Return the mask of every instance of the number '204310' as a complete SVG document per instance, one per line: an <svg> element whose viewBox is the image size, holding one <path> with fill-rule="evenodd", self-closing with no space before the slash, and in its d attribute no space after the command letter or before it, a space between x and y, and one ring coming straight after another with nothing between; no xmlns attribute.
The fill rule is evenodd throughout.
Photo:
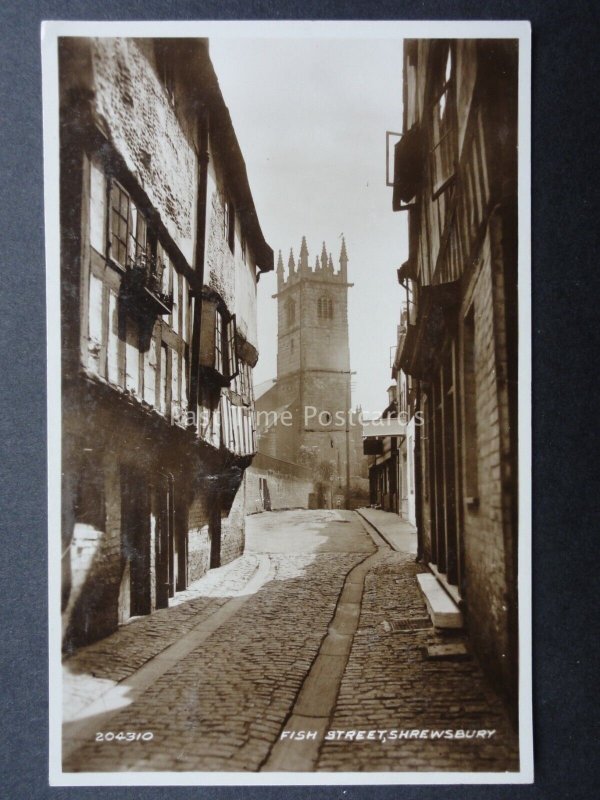
<svg viewBox="0 0 600 800"><path fill-rule="evenodd" d="M153 739L154 735L152 731L138 732L122 732L115 733L111 731L106 732L97 732L95 740L97 742L108 742L115 741L122 742L145 741L149 741Z"/></svg>

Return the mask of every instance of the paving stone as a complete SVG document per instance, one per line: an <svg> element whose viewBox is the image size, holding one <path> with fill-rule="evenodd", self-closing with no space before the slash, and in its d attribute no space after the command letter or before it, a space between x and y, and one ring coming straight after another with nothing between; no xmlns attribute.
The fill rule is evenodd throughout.
<svg viewBox="0 0 600 800"><path fill-rule="evenodd" d="M67 761L65 769L75 771L110 771L154 768L191 770L258 769L277 740L283 721L292 707L305 674L315 657L332 619L345 576L365 552L310 554L277 554L272 556L272 579L247 601L238 614L226 623L200 647L160 677L137 702L115 714L107 731L139 731L141 719L145 730L154 731L154 740L110 746L93 741L83 742ZM178 748L178 760L164 756L176 735ZM169 615L164 615L165 634L170 630ZM95 654L87 652L86 665L92 665ZM206 614L208 610L201 603L198 613ZM118 634L113 639L112 646L119 647ZM245 741L250 734L248 744L240 746L239 740ZM111 652L105 641L104 652Z"/></svg>
<svg viewBox="0 0 600 800"><path fill-rule="evenodd" d="M476 662L428 661L423 654L427 647L439 645L440 639L433 628L400 632L387 632L380 624L383 618L391 619L424 618L426 609L416 578L422 569L410 554L390 552L383 561L374 566L366 579L360 619L329 730L352 731L363 730L430 731L496 729L493 739L404 739L344 742L329 739L323 742L317 766L318 771L502 771L518 769L517 735L511 726L500 701L490 690ZM392 613L384 618L383 609Z"/></svg>
<svg viewBox="0 0 600 800"><path fill-rule="evenodd" d="M277 552L269 553L271 573L265 584L199 646L162 674L136 701L102 719L102 731L152 731L152 741L110 742L82 741L65 763L66 771L258 771L266 764L280 737L286 719L309 725L307 718L292 714L305 678L318 655L334 616L346 575L374 549L357 518L349 514L350 524L329 527L327 512L288 512L267 516L270 538L278 537ZM427 612L415 578L421 569L408 554L386 551L366 574L362 606L358 606L356 588L348 595L358 616L358 628L353 638L341 637L339 647L329 638L334 653L320 652L322 662L351 648L328 730L367 731L372 729L497 730L492 739L426 739L326 741L320 729L318 746L310 745L318 771L503 770L517 768L516 736L504 714L501 703L489 689L476 662L427 661L425 648L445 643L433 629L386 632L380 624L385 620L421 620ZM132 623L106 639L75 653L65 661L65 684L72 707L81 711L110 686L134 674L150 659L186 635L244 589L264 554L259 553L261 519L253 520L252 551L197 583L172 607ZM297 535L312 513L313 539L319 547L303 553ZM289 770L298 760L289 745L281 750L280 768ZM352 550L344 553L343 531L347 531ZM327 535L335 542L328 551L321 543ZM285 536L294 544L286 552ZM284 753L291 752L288 765Z"/></svg>

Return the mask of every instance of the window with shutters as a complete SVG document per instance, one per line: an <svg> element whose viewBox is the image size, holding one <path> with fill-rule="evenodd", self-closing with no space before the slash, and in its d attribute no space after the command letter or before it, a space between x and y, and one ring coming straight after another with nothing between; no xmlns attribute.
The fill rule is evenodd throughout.
<svg viewBox="0 0 600 800"><path fill-rule="evenodd" d="M200 366L210 379L223 386L229 385L238 373L238 362L236 348L236 317L228 313L221 301L215 299L203 298L202 313L200 355Z"/></svg>

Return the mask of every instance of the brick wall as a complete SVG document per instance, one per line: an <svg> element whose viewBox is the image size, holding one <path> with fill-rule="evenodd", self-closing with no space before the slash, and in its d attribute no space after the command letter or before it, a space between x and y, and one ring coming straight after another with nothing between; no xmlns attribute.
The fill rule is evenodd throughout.
<svg viewBox="0 0 600 800"><path fill-rule="evenodd" d="M465 602L465 615L471 640L486 669L499 687L510 685L509 627L507 597L515 591L510 582L515 578L506 571L510 558L506 551L507 498L506 479L502 472L509 449L505 385L506 363L505 333L497 318L503 318L501 282L502 267L500 250L496 253L497 263L493 266L489 231L479 254L478 266L472 275L464 297L459 318L459 338L464 337L464 319L472 307L474 320L474 371L471 392L475 399L476 459L476 486L466 484L463 461L462 498L462 546L463 552L461 593ZM432 561L432 525L430 504L434 495L434 473L425 462L433 433L429 407L427 425L420 429L423 456L421 490L423 494L421 535L425 562ZM465 429L473 422L464 418L463 408L461 449L464 459L466 451ZM467 496L476 496L479 503L476 507L467 503ZM468 380L462 375L461 386L463 390Z"/></svg>
<svg viewBox="0 0 600 800"><path fill-rule="evenodd" d="M472 299L475 323L475 378L477 445L477 486L479 506L475 509L464 506L464 546L466 585L465 592L467 623L475 646L486 667L502 684L507 685L509 665L508 612L506 597L509 590L506 562L504 527L504 494L501 470L504 435L501 420L499 375L505 355L503 342L495 323L502 310L494 299L489 231L481 252L481 267L472 283Z"/></svg>
<svg viewBox="0 0 600 800"><path fill-rule="evenodd" d="M421 544L423 551L423 558L426 563L430 562L432 553L431 544L431 510L430 506L433 489L433 474L429 458L429 449L432 433L432 427L430 415L431 409L431 403L423 392L422 397L422 405L424 424L416 429L417 433L421 440L421 465L420 488L422 501L421 506Z"/></svg>

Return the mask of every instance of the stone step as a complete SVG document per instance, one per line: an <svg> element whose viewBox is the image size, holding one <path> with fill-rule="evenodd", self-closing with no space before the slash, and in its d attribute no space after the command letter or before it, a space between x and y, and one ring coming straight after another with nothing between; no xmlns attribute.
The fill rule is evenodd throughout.
<svg viewBox="0 0 600 800"><path fill-rule="evenodd" d="M426 655L429 660L466 660L470 659L470 655L464 642L455 642L457 643L429 645L426 649Z"/></svg>
<svg viewBox="0 0 600 800"><path fill-rule="evenodd" d="M416 576L425 599L429 615L434 626L441 629L461 629L463 626L463 617L461 612L455 603L442 587L434 575L429 573L423 573Z"/></svg>

